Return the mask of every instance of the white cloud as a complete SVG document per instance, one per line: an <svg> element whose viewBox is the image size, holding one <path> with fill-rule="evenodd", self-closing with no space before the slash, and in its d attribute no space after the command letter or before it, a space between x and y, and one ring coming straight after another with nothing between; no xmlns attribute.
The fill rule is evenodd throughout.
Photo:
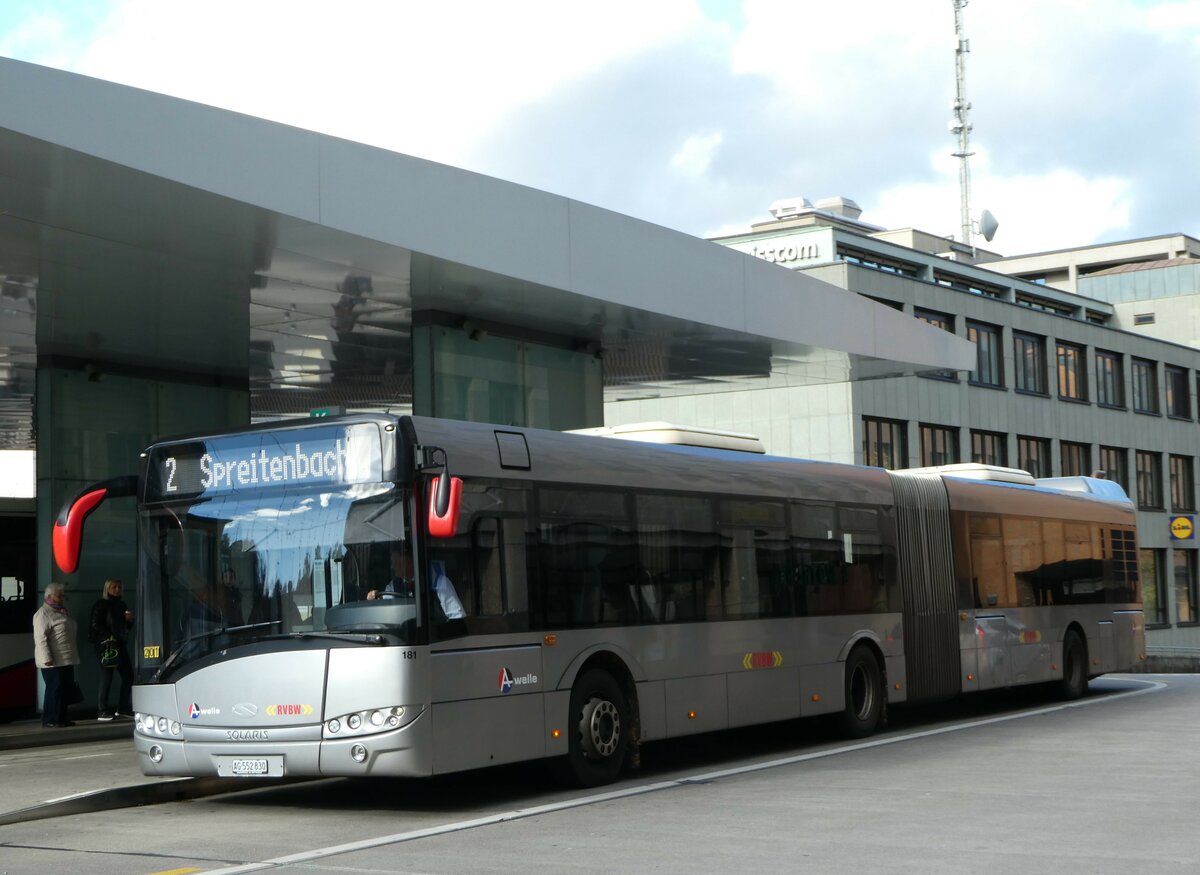
<svg viewBox="0 0 1200 875"><path fill-rule="evenodd" d="M652 4L615 0L600 7L540 0L512 4L469 0L432 4L345 0L341 3L219 0L204 4L122 0L76 68L80 72L452 163L517 106L538 101L570 80L596 74L612 61L676 38L702 21L693 0L661 0Z"/></svg>
<svg viewBox="0 0 1200 875"><path fill-rule="evenodd" d="M1120 236L1129 230L1134 197L1131 180L1105 176L1089 178L1070 168L1059 168L1043 174L999 175L990 170L986 152L981 152L972 168L970 214L974 223L985 208L997 218L1000 227L991 244L976 236L975 244L1008 255L1090 244L1099 239ZM881 191L862 218L889 228L912 227L961 240L961 201L956 160L937 152L930 161L944 178L940 181L901 185Z"/></svg>
<svg viewBox="0 0 1200 875"><path fill-rule="evenodd" d="M715 152L723 140L723 134L718 131L705 134L697 134L688 137L670 159L670 166L685 177L700 178L708 171Z"/></svg>
<svg viewBox="0 0 1200 875"><path fill-rule="evenodd" d="M741 217L765 218L768 203L782 196L849 196L864 206L864 221L949 234L959 227L955 142L946 129L955 82L953 8L946 0L866 0L843 4L768 0L727 0L619 0L595 6L554 0L417 2L238 0L108 0L111 14L67 17L40 12L0 37L0 52L510 178L695 233L731 226ZM967 6L968 94L973 103L973 213L989 207L1003 223L995 244L1008 253L1091 242L1106 236L1200 231L1200 179L1188 173L1200 124L1186 109L1200 100L1200 0L979 0Z"/></svg>

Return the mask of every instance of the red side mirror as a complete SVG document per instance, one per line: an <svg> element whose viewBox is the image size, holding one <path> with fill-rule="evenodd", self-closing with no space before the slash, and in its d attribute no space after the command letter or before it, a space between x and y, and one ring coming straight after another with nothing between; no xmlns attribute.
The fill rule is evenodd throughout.
<svg viewBox="0 0 1200 875"><path fill-rule="evenodd" d="M104 499L107 493L106 489L101 488L84 494L77 498L56 521L52 531L52 545L55 562L64 573L72 573L78 568L81 540L84 520Z"/></svg>
<svg viewBox="0 0 1200 875"><path fill-rule="evenodd" d="M107 498L133 496L137 494L138 480L137 476L124 476L91 484L64 503L52 530L52 546L55 562L64 573L72 573L78 568L83 527L87 516Z"/></svg>
<svg viewBox="0 0 1200 875"><path fill-rule="evenodd" d="M444 513L438 514L439 500L439 488L444 478L433 479L430 490L428 514L428 530L431 536L437 538L446 538L455 536L461 506L462 478L454 477L449 478L449 499L447 503L444 497L441 503L445 508Z"/></svg>

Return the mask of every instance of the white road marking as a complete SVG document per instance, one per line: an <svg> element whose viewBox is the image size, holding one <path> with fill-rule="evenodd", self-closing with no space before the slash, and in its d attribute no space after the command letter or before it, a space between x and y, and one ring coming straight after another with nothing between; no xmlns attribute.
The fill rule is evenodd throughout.
<svg viewBox="0 0 1200 875"><path fill-rule="evenodd" d="M881 737L841 747L621 789L533 807L516 809L483 817L312 850L259 862L206 871L206 875L236 875L348 853L568 810L613 800L643 795L699 782L707 782L855 752L1004 722L1049 714L1068 709L1090 706L1158 691L1166 687L1167 683L1136 678L1121 679L1146 685L1140 689L1053 705L1042 708L898 735Z"/></svg>

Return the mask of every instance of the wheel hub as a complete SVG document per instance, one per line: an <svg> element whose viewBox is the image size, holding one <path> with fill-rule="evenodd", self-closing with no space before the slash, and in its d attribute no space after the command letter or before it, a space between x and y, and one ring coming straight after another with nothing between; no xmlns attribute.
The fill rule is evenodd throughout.
<svg viewBox="0 0 1200 875"><path fill-rule="evenodd" d="M618 746L621 728L619 712L612 702L599 699L591 699L583 710L581 725L581 737L584 753L591 758L604 758L612 755Z"/></svg>

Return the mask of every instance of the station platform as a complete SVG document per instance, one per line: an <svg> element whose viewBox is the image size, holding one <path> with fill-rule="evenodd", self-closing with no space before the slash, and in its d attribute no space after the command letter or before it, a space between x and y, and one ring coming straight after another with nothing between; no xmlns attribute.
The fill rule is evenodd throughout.
<svg viewBox="0 0 1200 875"><path fill-rule="evenodd" d="M73 727L45 728L37 715L0 724L0 825L204 797L311 779L241 778L147 776L140 771L132 739L134 724L132 718L118 718L101 723L92 715L72 714Z"/></svg>
<svg viewBox="0 0 1200 875"><path fill-rule="evenodd" d="M117 718L109 722L99 722L94 715L88 716L71 715L74 725L60 728L46 728L37 716L0 724L0 751L72 744L133 737L133 718Z"/></svg>

